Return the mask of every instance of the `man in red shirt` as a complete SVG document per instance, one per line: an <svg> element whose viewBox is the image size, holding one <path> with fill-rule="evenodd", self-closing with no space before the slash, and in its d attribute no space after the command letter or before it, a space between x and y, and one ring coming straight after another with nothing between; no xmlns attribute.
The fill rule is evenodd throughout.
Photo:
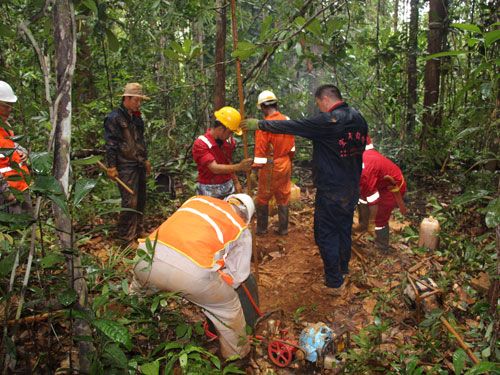
<svg viewBox="0 0 500 375"><path fill-rule="evenodd" d="M402 198L406 190L406 183L400 169L397 165L374 149L370 139L368 137L363 158L363 166L360 184L360 218L359 223L354 229L358 231L365 231L374 227L376 245L381 251L385 253L389 251L389 221L392 211L398 205L404 215L405 210Z"/></svg>
<svg viewBox="0 0 500 375"><path fill-rule="evenodd" d="M211 196L216 198L223 199L236 191L241 191L241 187L234 172L250 170L252 165L252 158L247 158L236 164L232 164L232 155L236 147L236 143L231 134L241 135L242 131L239 127L241 116L237 110L231 107L224 107L214 112L215 120L212 127L208 129L206 133L198 137L193 145L192 152L193 158L197 165L198 173L197 194Z"/></svg>
<svg viewBox="0 0 500 375"><path fill-rule="evenodd" d="M274 196L278 207L278 217L279 221L278 234L285 236L288 232L289 211L288 206L291 189L291 178L292 160L295 150L295 141L293 135L281 134L275 134L260 130L255 131L255 154L253 167L259 169L258 176L257 211L257 227L256 234L263 234L267 233L268 222L269 204L270 199ZM278 100L273 92L266 90L259 94L257 103L257 107L263 112L265 120L289 120L289 118L279 112L277 104Z"/></svg>

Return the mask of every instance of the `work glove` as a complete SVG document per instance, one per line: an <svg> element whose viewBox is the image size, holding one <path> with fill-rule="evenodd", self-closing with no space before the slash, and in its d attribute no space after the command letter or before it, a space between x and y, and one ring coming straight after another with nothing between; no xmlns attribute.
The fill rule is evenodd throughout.
<svg viewBox="0 0 500 375"><path fill-rule="evenodd" d="M240 124L240 128L245 131L254 131L259 129L259 123L258 125L259 120L254 118L246 118L248 119L244 119Z"/></svg>
<svg viewBox="0 0 500 375"><path fill-rule="evenodd" d="M253 158L246 158L248 159L244 159L239 163L238 164L238 171L246 171L244 172L251 170L253 162Z"/></svg>
<svg viewBox="0 0 500 375"><path fill-rule="evenodd" d="M149 160L146 160L144 163L144 164L146 171L146 175L149 176L150 176L151 172L152 169L151 164Z"/></svg>
<svg viewBox="0 0 500 375"><path fill-rule="evenodd" d="M116 179L118 176L118 172L116 167L110 167L112 168L107 168L107 173L108 177L112 179Z"/></svg>

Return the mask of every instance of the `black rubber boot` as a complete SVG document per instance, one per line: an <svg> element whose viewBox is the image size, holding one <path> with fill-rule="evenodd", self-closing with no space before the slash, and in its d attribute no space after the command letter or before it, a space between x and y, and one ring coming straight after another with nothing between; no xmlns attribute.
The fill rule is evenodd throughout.
<svg viewBox="0 0 500 375"><path fill-rule="evenodd" d="M256 233L258 235L262 235L267 233L268 223L269 210L269 206L267 205L261 205L257 204L256 207L257 224Z"/></svg>
<svg viewBox="0 0 500 375"><path fill-rule="evenodd" d="M377 230L376 228L375 233L375 243L376 247L383 253L387 253L386 254L390 252L389 241L389 226L387 225L381 229Z"/></svg>
<svg viewBox="0 0 500 375"><path fill-rule="evenodd" d="M278 224L279 222L278 229L278 234L281 235L287 235L288 233L289 212L289 208L288 205L282 205L278 206Z"/></svg>
<svg viewBox="0 0 500 375"><path fill-rule="evenodd" d="M368 204L364 204L360 203L358 205L358 222L359 228L358 226L359 231L363 232L367 230L368 229L370 212L369 213L369 208Z"/></svg>

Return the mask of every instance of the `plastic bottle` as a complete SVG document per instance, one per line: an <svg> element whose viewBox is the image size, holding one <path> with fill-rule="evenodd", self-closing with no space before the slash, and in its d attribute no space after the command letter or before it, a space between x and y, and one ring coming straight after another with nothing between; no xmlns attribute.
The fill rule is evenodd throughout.
<svg viewBox="0 0 500 375"><path fill-rule="evenodd" d="M440 225L438 221L431 216L423 219L420 225L418 246L427 248L431 250L435 250L438 246L439 240Z"/></svg>

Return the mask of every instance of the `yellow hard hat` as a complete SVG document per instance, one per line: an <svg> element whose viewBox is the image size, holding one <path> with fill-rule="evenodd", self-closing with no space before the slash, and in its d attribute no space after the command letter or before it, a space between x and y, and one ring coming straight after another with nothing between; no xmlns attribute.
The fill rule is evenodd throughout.
<svg viewBox="0 0 500 375"><path fill-rule="evenodd" d="M226 106L218 110L214 113L216 119L220 122L227 128L234 132L237 135L241 135L243 130L239 127L241 120L241 115L237 110L230 106Z"/></svg>
<svg viewBox="0 0 500 375"><path fill-rule="evenodd" d="M257 107L262 110L261 105L264 103L272 104L277 103L278 100L274 93L268 90L264 90L259 94L257 103Z"/></svg>

